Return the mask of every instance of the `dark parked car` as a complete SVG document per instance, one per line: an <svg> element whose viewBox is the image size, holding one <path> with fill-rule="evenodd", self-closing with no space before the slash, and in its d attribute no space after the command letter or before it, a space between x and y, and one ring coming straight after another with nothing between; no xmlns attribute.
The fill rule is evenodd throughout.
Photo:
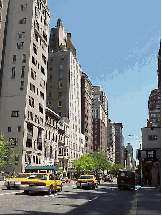
<svg viewBox="0 0 162 216"><path fill-rule="evenodd" d="M108 175L104 177L104 182L108 181L109 182L113 182L113 177L110 175Z"/></svg>

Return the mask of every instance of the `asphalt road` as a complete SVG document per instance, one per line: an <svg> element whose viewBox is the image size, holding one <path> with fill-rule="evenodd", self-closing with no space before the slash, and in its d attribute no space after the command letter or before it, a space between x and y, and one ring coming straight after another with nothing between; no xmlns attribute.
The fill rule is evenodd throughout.
<svg viewBox="0 0 162 216"><path fill-rule="evenodd" d="M4 186L0 186L0 214L44 214L85 215L91 214L92 215L105 215L128 215L132 214L143 215L156 215L161 214L161 192L154 188L142 188L134 191L132 190L120 190L117 188L116 181L112 183L104 182L102 181L98 188L94 190L84 189L77 189L74 181L71 181L71 183L65 183L63 186L63 191L49 196L44 194L34 194L26 195L20 190L6 190Z"/></svg>

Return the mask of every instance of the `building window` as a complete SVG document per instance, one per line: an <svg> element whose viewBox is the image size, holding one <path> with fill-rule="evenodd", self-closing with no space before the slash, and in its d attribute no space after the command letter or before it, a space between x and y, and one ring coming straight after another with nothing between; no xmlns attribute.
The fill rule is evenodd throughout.
<svg viewBox="0 0 162 216"><path fill-rule="evenodd" d="M47 42L47 36L45 32L43 30L43 37Z"/></svg>
<svg viewBox="0 0 162 216"><path fill-rule="evenodd" d="M34 81L36 78L36 73L31 67L31 77Z"/></svg>
<svg viewBox="0 0 162 216"><path fill-rule="evenodd" d="M13 63L16 63L16 55L13 55Z"/></svg>
<svg viewBox="0 0 162 216"><path fill-rule="evenodd" d="M40 91L40 96L44 101L44 93Z"/></svg>
<svg viewBox="0 0 162 216"><path fill-rule="evenodd" d="M41 71L45 76L45 70L41 65Z"/></svg>
<svg viewBox="0 0 162 216"><path fill-rule="evenodd" d="M157 140L157 135L148 135L148 140L151 141Z"/></svg>
<svg viewBox="0 0 162 216"><path fill-rule="evenodd" d="M19 42L21 43L17 43L17 49L23 49L24 45L24 42Z"/></svg>
<svg viewBox="0 0 162 216"><path fill-rule="evenodd" d="M8 127L8 132L11 132L11 127Z"/></svg>
<svg viewBox="0 0 162 216"><path fill-rule="evenodd" d="M58 104L59 107L63 106L62 105L62 101L59 101Z"/></svg>
<svg viewBox="0 0 162 216"><path fill-rule="evenodd" d="M59 81L59 88L62 88L62 81Z"/></svg>
<svg viewBox="0 0 162 216"><path fill-rule="evenodd" d="M18 126L18 132L21 132L21 126Z"/></svg>
<svg viewBox="0 0 162 216"><path fill-rule="evenodd" d="M20 90L23 90L24 86L24 81L21 81L20 86Z"/></svg>
<svg viewBox="0 0 162 216"><path fill-rule="evenodd" d="M0 0L0 8L2 8L3 7L2 0Z"/></svg>
<svg viewBox="0 0 162 216"><path fill-rule="evenodd" d="M63 78L63 74L62 70L59 74L59 78L62 79Z"/></svg>
<svg viewBox="0 0 162 216"><path fill-rule="evenodd" d="M59 97L63 96L62 95L62 92L59 92Z"/></svg>
<svg viewBox="0 0 162 216"><path fill-rule="evenodd" d="M20 39L25 37L25 32L18 32L18 38Z"/></svg>
<svg viewBox="0 0 162 216"><path fill-rule="evenodd" d="M35 44L33 42L33 50L36 55L37 55L37 48Z"/></svg>
<svg viewBox="0 0 162 216"><path fill-rule="evenodd" d="M15 67L12 67L11 79L15 79Z"/></svg>
<svg viewBox="0 0 162 216"><path fill-rule="evenodd" d="M63 69L63 65L60 65L59 68L61 72Z"/></svg>
<svg viewBox="0 0 162 216"><path fill-rule="evenodd" d="M44 63L45 65L46 63L46 58L42 53L42 59Z"/></svg>
<svg viewBox="0 0 162 216"><path fill-rule="evenodd" d="M22 18L19 20L19 24L26 24L26 18Z"/></svg>
<svg viewBox="0 0 162 216"><path fill-rule="evenodd" d="M43 89L45 86L45 81L41 78L40 83L40 85Z"/></svg>
<svg viewBox="0 0 162 216"><path fill-rule="evenodd" d="M159 111L161 107L161 105L156 105L156 107Z"/></svg>
<svg viewBox="0 0 162 216"><path fill-rule="evenodd" d="M40 111L43 115L43 107L41 103L39 103L39 113Z"/></svg>
<svg viewBox="0 0 162 216"><path fill-rule="evenodd" d="M29 105L34 108L34 97L33 99L30 95L29 97Z"/></svg>
<svg viewBox="0 0 162 216"><path fill-rule="evenodd" d="M24 78L25 70L25 66L22 66L21 77L22 78Z"/></svg>
<svg viewBox="0 0 162 216"><path fill-rule="evenodd" d="M26 63L26 54L23 54L22 57L22 63Z"/></svg>
<svg viewBox="0 0 162 216"><path fill-rule="evenodd" d="M37 61L32 55L32 63L36 66L37 65Z"/></svg>
<svg viewBox="0 0 162 216"><path fill-rule="evenodd" d="M23 4L25 5L21 5L21 11L23 11L27 10L27 4Z"/></svg>
<svg viewBox="0 0 162 216"><path fill-rule="evenodd" d="M52 75L50 75L49 79L52 80Z"/></svg>
<svg viewBox="0 0 162 216"><path fill-rule="evenodd" d="M11 117L19 117L19 111L11 111Z"/></svg>
<svg viewBox="0 0 162 216"><path fill-rule="evenodd" d="M35 31L35 39L38 43L38 41L39 36L38 35Z"/></svg>
<svg viewBox="0 0 162 216"><path fill-rule="evenodd" d="M35 87L31 82L30 84L30 89L34 94L35 92Z"/></svg>

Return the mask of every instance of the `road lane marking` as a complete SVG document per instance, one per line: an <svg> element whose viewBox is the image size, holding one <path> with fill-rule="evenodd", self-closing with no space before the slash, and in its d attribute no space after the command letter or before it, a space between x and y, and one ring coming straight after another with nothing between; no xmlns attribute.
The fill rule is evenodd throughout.
<svg viewBox="0 0 162 216"><path fill-rule="evenodd" d="M137 204L138 192L136 191L135 199L133 200L133 204L131 210L130 211L130 215L136 215L137 213Z"/></svg>
<svg viewBox="0 0 162 216"><path fill-rule="evenodd" d="M99 197L95 197L92 199L88 201L90 202L98 198Z"/></svg>

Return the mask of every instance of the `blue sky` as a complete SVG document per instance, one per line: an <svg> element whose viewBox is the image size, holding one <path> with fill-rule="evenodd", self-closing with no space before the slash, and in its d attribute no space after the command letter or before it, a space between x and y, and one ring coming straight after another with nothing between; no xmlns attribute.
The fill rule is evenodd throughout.
<svg viewBox="0 0 162 216"><path fill-rule="evenodd" d="M151 90L157 88L157 60L158 52L161 36L161 0L155 0L95 0L48 0L48 7L50 11L50 28L57 26L57 19L61 18L63 25L68 33L72 33L72 40L73 44L77 50L77 58L82 67L82 71L88 75L93 85L100 85L108 97L108 115L112 122L118 122L123 124L123 129L124 143L130 142L134 148L138 148L139 143L136 137L128 137L129 134L136 135L141 139L141 128L146 126L148 115L148 100Z"/></svg>

